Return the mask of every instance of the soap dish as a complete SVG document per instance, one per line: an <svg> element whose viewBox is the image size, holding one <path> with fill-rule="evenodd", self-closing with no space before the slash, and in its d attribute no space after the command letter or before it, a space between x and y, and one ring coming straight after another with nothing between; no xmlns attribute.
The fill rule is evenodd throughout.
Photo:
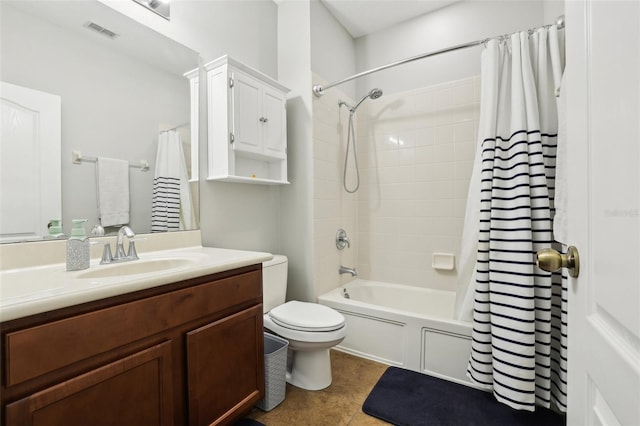
<svg viewBox="0 0 640 426"><path fill-rule="evenodd" d="M450 271L454 269L455 261L455 255L451 253L433 253L432 260L432 267L437 270L445 270Z"/></svg>

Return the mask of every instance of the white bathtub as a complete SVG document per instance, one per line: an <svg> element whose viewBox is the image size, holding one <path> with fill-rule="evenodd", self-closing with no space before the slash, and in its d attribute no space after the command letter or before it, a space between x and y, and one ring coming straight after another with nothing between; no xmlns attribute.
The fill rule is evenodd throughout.
<svg viewBox="0 0 640 426"><path fill-rule="evenodd" d="M356 355L388 364L402 367L436 376L459 383L470 384L466 376L466 369L471 347L471 324L453 319L455 292L426 289L410 286L357 279L347 284L319 297L319 303L332 307L344 315L347 322L347 336L337 349ZM344 297L345 289L350 298Z"/></svg>

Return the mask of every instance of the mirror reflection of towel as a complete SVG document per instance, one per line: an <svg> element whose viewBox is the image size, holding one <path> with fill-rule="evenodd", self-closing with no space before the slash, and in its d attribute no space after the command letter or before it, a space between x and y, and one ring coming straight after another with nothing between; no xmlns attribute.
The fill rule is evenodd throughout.
<svg viewBox="0 0 640 426"><path fill-rule="evenodd" d="M157 151L153 192L151 232L165 232L196 228L194 214L181 139L179 134L175 130L164 131L159 134Z"/></svg>
<svg viewBox="0 0 640 426"><path fill-rule="evenodd" d="M102 157L98 157L97 162L98 211L101 227L114 226L128 224L130 219L129 171L129 165L128 161Z"/></svg>

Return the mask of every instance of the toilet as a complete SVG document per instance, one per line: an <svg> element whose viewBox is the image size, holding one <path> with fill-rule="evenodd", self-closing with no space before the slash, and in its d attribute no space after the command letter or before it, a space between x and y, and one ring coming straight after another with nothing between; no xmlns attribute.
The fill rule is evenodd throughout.
<svg viewBox="0 0 640 426"><path fill-rule="evenodd" d="M346 337L345 317L332 308L315 303L291 301L285 303L287 283L288 261L286 257L281 255L274 255L272 260L263 263L263 287L264 329L289 341L289 354L293 358L288 362L287 375L287 382L297 387L308 390L319 390L328 387L332 380L329 349L338 344Z"/></svg>

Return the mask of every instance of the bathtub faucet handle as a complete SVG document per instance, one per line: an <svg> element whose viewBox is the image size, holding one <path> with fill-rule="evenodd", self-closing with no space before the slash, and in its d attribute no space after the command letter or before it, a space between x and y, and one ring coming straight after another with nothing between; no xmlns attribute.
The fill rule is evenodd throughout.
<svg viewBox="0 0 640 426"><path fill-rule="evenodd" d="M336 234L336 247L340 250L344 250L345 246L350 248L350 241L345 230L343 229L339 229Z"/></svg>

